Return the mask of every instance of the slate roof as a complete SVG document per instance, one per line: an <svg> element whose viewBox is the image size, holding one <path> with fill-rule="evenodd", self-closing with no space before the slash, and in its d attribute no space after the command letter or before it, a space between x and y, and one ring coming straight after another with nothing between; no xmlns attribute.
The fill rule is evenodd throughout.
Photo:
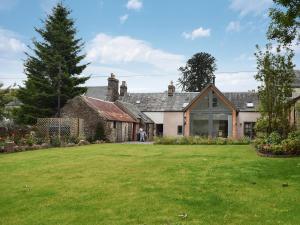
<svg viewBox="0 0 300 225"><path fill-rule="evenodd" d="M147 112L174 111L182 111L184 107L198 95L198 92L178 93L174 93L174 95L169 97L167 92L163 92L165 93L129 93L120 99L124 102L127 102L137 106L142 112Z"/></svg>
<svg viewBox="0 0 300 225"><path fill-rule="evenodd" d="M115 103L102 100L90 97L83 96L84 101L90 106L97 111L104 117L108 120L113 121L132 122L138 122L136 121L126 113L119 108Z"/></svg>
<svg viewBox="0 0 300 225"><path fill-rule="evenodd" d="M142 112L155 112L170 111L168 112L175 111L182 111L187 105L189 103L200 93L198 92L190 92L174 93L174 96L168 96L167 92L162 93L130 93L120 99L124 102L128 102L134 105L139 108ZM254 111L258 111L258 107L259 103L258 94L251 92L222 92L226 98L228 98L235 106L239 111L245 111L249 112ZM247 103L251 103L252 102L255 106L252 108L247 107Z"/></svg>
<svg viewBox="0 0 300 225"><path fill-rule="evenodd" d="M119 100L115 102L118 107L119 107L127 113L132 116L136 119L138 120L139 119L145 123L154 123L150 118L139 110L135 105L125 102L119 101Z"/></svg>
<svg viewBox="0 0 300 225"><path fill-rule="evenodd" d="M120 101L126 103L130 103L131 105L127 105L128 109L132 111L137 110L132 108L133 106L142 112L155 112L170 111L168 112L177 111L182 111L200 92L175 92L173 96L168 96L167 91L162 93L129 93L124 96L120 96ZM258 111L259 101L258 94L251 92L222 92L236 107L240 111ZM88 87L88 92L87 90L86 96L104 100L106 100L107 86L101 86L95 87ZM255 106L252 108L247 107L247 103L251 103L252 102ZM298 74L300 80L300 71L295 71L299 73ZM139 114L136 111L135 114ZM139 119L136 115L134 116Z"/></svg>
<svg viewBox="0 0 300 225"><path fill-rule="evenodd" d="M292 86L294 88L300 88L300 70L297 70L295 71L296 77L295 81Z"/></svg>
<svg viewBox="0 0 300 225"><path fill-rule="evenodd" d="M91 97L103 100L106 100L107 91L108 87L106 86L90 86L88 87L87 88L87 93L86 91L85 96Z"/></svg>
<svg viewBox="0 0 300 225"><path fill-rule="evenodd" d="M249 112L254 111L254 112L259 110L259 100L258 93L256 92L223 92L224 96L230 101L234 104L239 111ZM247 107L247 103L253 103L254 107L252 108Z"/></svg>

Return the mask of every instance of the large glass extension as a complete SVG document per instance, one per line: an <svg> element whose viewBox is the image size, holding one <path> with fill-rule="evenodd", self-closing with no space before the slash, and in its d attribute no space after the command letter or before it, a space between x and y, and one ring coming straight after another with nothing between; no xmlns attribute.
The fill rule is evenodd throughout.
<svg viewBox="0 0 300 225"><path fill-rule="evenodd" d="M227 137L232 135L232 110L221 101L211 89L208 94L209 95L204 96L190 112L190 135L195 136L201 136L222 137Z"/></svg>

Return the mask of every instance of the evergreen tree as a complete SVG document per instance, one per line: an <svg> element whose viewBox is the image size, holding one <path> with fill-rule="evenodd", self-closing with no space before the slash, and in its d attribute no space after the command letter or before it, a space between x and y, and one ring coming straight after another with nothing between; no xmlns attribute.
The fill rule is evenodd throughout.
<svg viewBox="0 0 300 225"><path fill-rule="evenodd" d="M24 87L20 87L17 96L23 104L18 111L18 121L27 124L34 124L39 117L46 117L59 116L60 108L58 105L62 106L70 99L86 92L86 88L79 86L89 79L89 77L79 76L88 64L80 64L85 56L81 52L83 48L83 44L81 39L76 38L77 29L74 26L74 20L70 18L71 11L59 2L52 10L51 14L43 22L44 28L35 28L35 30L41 37L41 41L33 40L32 54L26 53L27 59L24 64L27 79ZM60 95L60 101L58 97Z"/></svg>
<svg viewBox="0 0 300 225"><path fill-rule="evenodd" d="M215 58L208 53L202 52L196 54L190 59L189 59L184 67L180 67L179 70L182 74L181 78L178 79L179 84L182 88L183 91L198 92L200 92L205 86L213 81L214 77L214 73L217 68L215 61Z"/></svg>

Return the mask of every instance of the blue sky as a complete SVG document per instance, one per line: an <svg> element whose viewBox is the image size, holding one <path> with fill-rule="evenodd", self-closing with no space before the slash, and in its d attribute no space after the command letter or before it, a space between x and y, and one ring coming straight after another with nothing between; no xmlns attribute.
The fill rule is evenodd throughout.
<svg viewBox="0 0 300 225"><path fill-rule="evenodd" d="M91 0L87 1L79 0L64 0L65 4L72 9L72 16L76 21L78 34L85 42L86 61L91 63L84 73L93 77L86 84L92 86L105 85L107 76L111 73L115 73L119 79L127 81L130 92L165 91L170 80L176 81L179 76L178 67L184 65L187 59L195 53L203 51L210 53L216 58L218 67L216 84L222 91L244 91L255 89L257 85L253 78L256 65L254 55L256 43L262 46L267 42L265 34L269 21L267 10L272 4L272 0L178 0ZM22 64L27 45L31 45L31 39L38 36L34 31L34 27L41 27L41 22L51 10L57 0L0 0L0 79L6 86L14 83L21 84L25 77ZM297 46L295 62L299 62L300 50Z"/></svg>

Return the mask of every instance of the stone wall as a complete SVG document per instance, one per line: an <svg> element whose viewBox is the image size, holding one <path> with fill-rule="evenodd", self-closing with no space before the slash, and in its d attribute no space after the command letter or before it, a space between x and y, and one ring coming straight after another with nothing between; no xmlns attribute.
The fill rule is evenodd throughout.
<svg viewBox="0 0 300 225"><path fill-rule="evenodd" d="M104 126L105 134L108 140L113 141L110 139L113 139L113 134L111 128L111 122L106 121L105 119L101 117L99 113L89 106L87 104L82 98L78 96L68 101L66 105L62 108L61 113L62 117L80 118L84 120L84 131L86 138L93 138L95 135L96 129L98 124L100 123Z"/></svg>

